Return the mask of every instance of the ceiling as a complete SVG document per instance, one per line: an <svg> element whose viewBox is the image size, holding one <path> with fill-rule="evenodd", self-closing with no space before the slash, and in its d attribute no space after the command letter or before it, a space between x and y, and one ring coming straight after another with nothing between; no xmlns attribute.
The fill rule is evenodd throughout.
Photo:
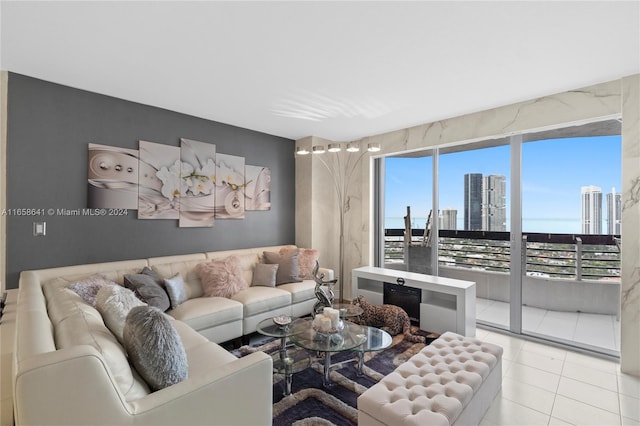
<svg viewBox="0 0 640 426"><path fill-rule="evenodd" d="M94 1L1 1L0 69L292 139L314 135L336 141L347 141L617 79L640 72L640 1L548 1L393 2L335 1L244 2Z"/></svg>

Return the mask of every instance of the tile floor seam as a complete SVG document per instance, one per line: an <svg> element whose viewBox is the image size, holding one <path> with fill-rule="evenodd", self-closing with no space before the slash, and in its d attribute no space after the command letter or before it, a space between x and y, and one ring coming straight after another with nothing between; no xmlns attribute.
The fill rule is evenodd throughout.
<svg viewBox="0 0 640 426"><path fill-rule="evenodd" d="M557 393L556 396L559 395L563 397L589 406L596 409L601 410L614 415L622 416L623 415L619 412L617 413L607 409L592 404L588 402L577 399L571 396L560 393ZM620 403L620 399L618 395L618 404Z"/></svg>
<svg viewBox="0 0 640 426"><path fill-rule="evenodd" d="M510 379L522 384L534 387L543 391L553 393L554 395L557 394L559 384L559 380L557 385L555 391L553 391L549 390L537 385L520 380L518 377L510 376L506 376L506 374L503 378L503 382L505 378L506 379ZM550 373L543 370L537 369L538 370L546 373L553 374L555 373ZM535 367L526 366L532 368L536 369L535 368Z"/></svg>

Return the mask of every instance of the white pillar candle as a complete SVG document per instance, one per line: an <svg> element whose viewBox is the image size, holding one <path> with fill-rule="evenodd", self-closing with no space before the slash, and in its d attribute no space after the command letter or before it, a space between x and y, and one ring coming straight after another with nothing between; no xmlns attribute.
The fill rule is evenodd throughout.
<svg viewBox="0 0 640 426"><path fill-rule="evenodd" d="M337 329L339 318L339 310L327 307L325 307L323 311L325 316L328 316L331 320L331 328L336 329Z"/></svg>
<svg viewBox="0 0 640 426"><path fill-rule="evenodd" d="M332 322L331 318L330 318L325 315L325 316L322 317L320 323L320 329L323 331L329 331L332 327Z"/></svg>

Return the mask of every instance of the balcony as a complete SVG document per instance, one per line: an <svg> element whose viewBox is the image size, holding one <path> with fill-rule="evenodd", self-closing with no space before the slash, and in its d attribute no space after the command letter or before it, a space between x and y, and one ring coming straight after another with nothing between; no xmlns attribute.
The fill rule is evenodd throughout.
<svg viewBox="0 0 640 426"><path fill-rule="evenodd" d="M617 237L609 235L584 235L523 233L522 260L526 260L522 280L523 332L614 355L619 354L620 274L620 254L616 243ZM438 241L438 275L476 282L477 308L477 322L504 328L509 328L510 274L510 232L461 231L441 230ZM385 234L385 268L407 269L408 254L404 250L404 229L386 229ZM413 230L412 241L417 244L423 235L423 230Z"/></svg>

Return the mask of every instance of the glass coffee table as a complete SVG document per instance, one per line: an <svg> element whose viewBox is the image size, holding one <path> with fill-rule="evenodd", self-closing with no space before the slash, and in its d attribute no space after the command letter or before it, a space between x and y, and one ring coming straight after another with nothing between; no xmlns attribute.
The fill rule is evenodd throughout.
<svg viewBox="0 0 640 426"><path fill-rule="evenodd" d="M317 333L312 327L312 319L308 318L301 318L291 323L290 328L292 329L290 337L291 342L300 347L311 351L322 352L324 356L323 386L328 387L332 384L329 377L331 365L331 354L356 349L366 342L367 334L363 327L348 321L344 321L344 329L334 334Z"/></svg>
<svg viewBox="0 0 640 426"><path fill-rule="evenodd" d="M379 351L388 348L392 342L392 336L387 332L377 328L368 326L362 326L366 339L356 350L358 351L358 361L356 367L357 375L362 377L363 373L364 360L365 352L370 352Z"/></svg>
<svg viewBox="0 0 640 426"><path fill-rule="evenodd" d="M310 363L310 355L305 351L295 346L287 345L287 338L292 336L295 331L291 328L291 324L283 326L274 323L271 317L260 322L257 326L257 332L264 335L281 339L280 349L272 355L273 365L274 372L285 376L285 383L284 396L291 395L292 375L301 371L309 367Z"/></svg>

